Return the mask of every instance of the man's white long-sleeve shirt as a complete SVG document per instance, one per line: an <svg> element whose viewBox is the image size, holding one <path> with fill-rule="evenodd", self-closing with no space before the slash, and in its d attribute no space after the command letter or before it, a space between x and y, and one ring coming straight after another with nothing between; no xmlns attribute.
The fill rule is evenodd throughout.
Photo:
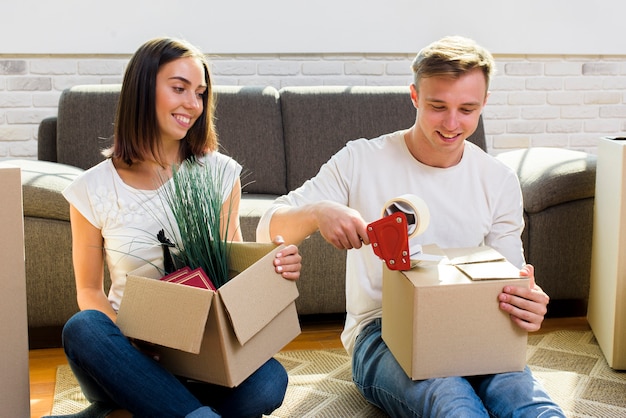
<svg viewBox="0 0 626 418"><path fill-rule="evenodd" d="M404 130L369 140L363 139L350 141L322 167L317 175L289 194L278 198L261 219L257 228L257 241L271 241L269 226L272 215L280 206L298 207L323 200L331 200L348 206L358 211L367 223L380 219L383 207L389 200L405 194L413 194L424 200L429 208L430 224L425 232L411 240L411 244L436 244L443 248L465 247L488 245L496 249L515 265L521 268L524 263L521 235L524 226L522 198L519 182L514 172L470 142L465 143L463 157L457 165L449 168L436 168L421 163L410 154L404 139ZM346 305L347 315L342 341L347 351L352 353L356 336L372 320L382 316L382 263L369 246L347 251L346 278Z"/></svg>

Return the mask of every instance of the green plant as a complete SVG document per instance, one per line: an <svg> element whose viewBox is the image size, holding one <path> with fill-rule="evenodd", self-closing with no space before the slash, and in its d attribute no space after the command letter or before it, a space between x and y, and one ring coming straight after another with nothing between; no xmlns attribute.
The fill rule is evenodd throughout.
<svg viewBox="0 0 626 418"><path fill-rule="evenodd" d="M166 209L170 209L179 234L169 240L165 235L165 231L159 233L159 241L163 247L167 265L167 254L172 247L171 258L175 269L187 266L192 268L202 267L217 288L228 281L228 256L230 245L228 241L228 226L231 213L222 213L223 199L223 190L230 190L236 179L228 176L227 166L193 159L184 161L181 165L173 168L172 178L160 189ZM222 235L221 231L222 227L226 229ZM170 226L169 231L176 230Z"/></svg>

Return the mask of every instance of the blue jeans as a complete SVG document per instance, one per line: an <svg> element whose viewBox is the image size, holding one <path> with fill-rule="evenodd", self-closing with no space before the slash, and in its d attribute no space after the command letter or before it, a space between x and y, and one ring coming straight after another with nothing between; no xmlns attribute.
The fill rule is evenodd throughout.
<svg viewBox="0 0 626 418"><path fill-rule="evenodd" d="M386 411L391 417L545 417L565 417L564 413L552 400L526 366L525 371L482 376L438 378L418 381L412 381L398 363L382 339L381 332L381 320L377 319L365 327L357 338L352 361L353 380L364 397L371 403Z"/></svg>
<svg viewBox="0 0 626 418"><path fill-rule="evenodd" d="M230 388L199 382L191 382L173 375L149 356L137 350L108 317L99 311L87 310L75 314L66 324L63 330L63 344L68 361L86 397L90 402L105 406L110 410L121 408L129 411L137 417L255 417L270 413L282 404L288 383L286 371L278 361L272 358L237 387Z"/></svg>

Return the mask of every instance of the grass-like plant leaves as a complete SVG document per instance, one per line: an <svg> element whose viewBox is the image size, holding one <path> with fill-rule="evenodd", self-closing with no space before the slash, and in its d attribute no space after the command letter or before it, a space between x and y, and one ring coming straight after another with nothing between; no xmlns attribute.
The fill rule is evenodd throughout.
<svg viewBox="0 0 626 418"><path fill-rule="evenodd" d="M173 168L173 176L160 190L165 203L171 211L179 231L178 239L170 239L173 246L171 253L175 269L187 266L193 268L202 267L217 288L229 281L228 255L230 245L228 241L228 226L231 213L222 214L223 198L223 190L230 190L236 179L228 175L227 166L216 161L187 160L179 166ZM223 239L220 230L223 224L225 229Z"/></svg>

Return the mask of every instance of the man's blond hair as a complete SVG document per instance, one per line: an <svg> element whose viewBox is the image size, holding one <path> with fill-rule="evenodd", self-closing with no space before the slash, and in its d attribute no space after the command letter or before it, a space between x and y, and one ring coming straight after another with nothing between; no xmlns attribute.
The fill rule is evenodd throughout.
<svg viewBox="0 0 626 418"><path fill-rule="evenodd" d="M448 36L432 43L421 50L415 58L411 66L414 74L414 81L416 88L419 88L419 82L422 78L426 78L436 76L447 76L456 78L474 69L479 69L484 73L487 89L489 86L490 80L495 72L495 62L490 52L471 39L460 36Z"/></svg>

